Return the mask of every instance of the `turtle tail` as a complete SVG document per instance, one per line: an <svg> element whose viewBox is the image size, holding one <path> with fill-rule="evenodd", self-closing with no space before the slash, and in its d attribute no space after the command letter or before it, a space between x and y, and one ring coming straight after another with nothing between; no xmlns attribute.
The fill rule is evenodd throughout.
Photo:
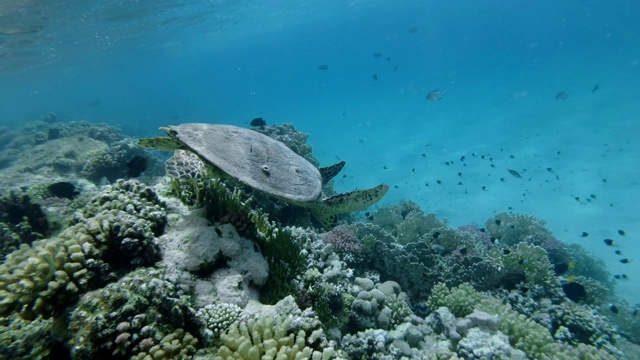
<svg viewBox="0 0 640 360"><path fill-rule="evenodd" d="M390 187L386 184L382 184L373 188L364 190L356 190L351 192L335 195L326 199L313 206L311 211L315 218L326 228L331 228L337 224L337 215L350 212L363 210L379 201L387 192Z"/></svg>

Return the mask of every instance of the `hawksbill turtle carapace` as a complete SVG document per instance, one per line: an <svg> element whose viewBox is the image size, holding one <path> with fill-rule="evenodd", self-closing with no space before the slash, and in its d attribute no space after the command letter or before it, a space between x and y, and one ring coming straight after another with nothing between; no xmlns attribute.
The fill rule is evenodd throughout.
<svg viewBox="0 0 640 360"><path fill-rule="evenodd" d="M326 228L332 228L336 223L338 214L363 210L380 200L389 189L388 185L382 184L370 189L353 191L324 198L322 192L322 186L336 175L344 167L345 161L319 169L297 154L282 143L268 136L252 130L229 125L223 125L199 123L187 123L179 125L159 128L170 136L137 140L137 145L158 150L174 151L174 155L166 163L167 175L180 179L228 176L250 187L294 205L309 208L316 219Z"/></svg>

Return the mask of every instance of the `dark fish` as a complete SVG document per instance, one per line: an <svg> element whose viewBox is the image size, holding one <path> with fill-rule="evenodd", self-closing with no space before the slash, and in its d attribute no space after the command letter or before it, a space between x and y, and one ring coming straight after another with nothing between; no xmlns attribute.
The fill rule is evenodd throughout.
<svg viewBox="0 0 640 360"><path fill-rule="evenodd" d="M372 54L373 58L378 58L382 57L382 54L380 53L376 52Z"/></svg>
<svg viewBox="0 0 640 360"><path fill-rule="evenodd" d="M147 169L149 159L145 156L135 155L126 165L127 169L128 167L127 175L134 178L139 176L143 172Z"/></svg>
<svg viewBox="0 0 640 360"><path fill-rule="evenodd" d="M93 107L96 107L100 105L100 101L99 100L96 100L92 101L89 105Z"/></svg>
<svg viewBox="0 0 640 360"><path fill-rule="evenodd" d="M598 90L599 88L599 84L597 84L592 88L592 92L594 92Z"/></svg>
<svg viewBox="0 0 640 360"><path fill-rule="evenodd" d="M615 254L620 255L621 255L621 250L615 250Z"/></svg>
<svg viewBox="0 0 640 360"><path fill-rule="evenodd" d="M638 309L636 308L632 311L631 315L633 316L637 316L638 312Z"/></svg>
<svg viewBox="0 0 640 360"><path fill-rule="evenodd" d="M554 271L556 275L561 275L565 273L569 270L570 267L568 262L563 262L565 263L555 264L554 267Z"/></svg>
<svg viewBox="0 0 640 360"><path fill-rule="evenodd" d="M511 251L507 249L504 249L503 252L504 255L507 255L511 253Z"/></svg>
<svg viewBox="0 0 640 360"><path fill-rule="evenodd" d="M563 100L568 99L568 94L565 92L560 92L556 94L555 97L556 100Z"/></svg>
<svg viewBox="0 0 640 360"><path fill-rule="evenodd" d="M583 237L587 237L589 234L586 232L582 232L580 236Z"/></svg>
<svg viewBox="0 0 640 360"><path fill-rule="evenodd" d="M74 184L70 182L63 181L61 182L57 182L50 185L47 188L50 194L56 197L61 198L74 199L80 193L76 189Z"/></svg>
<svg viewBox="0 0 640 360"><path fill-rule="evenodd" d="M622 236L626 236L626 235L625 231L621 230L617 230L618 234Z"/></svg>
<svg viewBox="0 0 640 360"><path fill-rule="evenodd" d="M626 274L621 274L621 276L623 279L627 279L628 278Z"/></svg>
<svg viewBox="0 0 640 360"><path fill-rule="evenodd" d="M250 123L250 126L258 127L259 126L264 126L266 125L266 121L263 118L259 117L258 118L254 118Z"/></svg>
<svg viewBox="0 0 640 360"><path fill-rule="evenodd" d="M321 65L317 67L318 70L322 70L323 71L328 69L328 66L326 65Z"/></svg>
<svg viewBox="0 0 640 360"><path fill-rule="evenodd" d="M619 311L616 305L614 304L609 304L609 310L614 313L618 313Z"/></svg>
<svg viewBox="0 0 640 360"><path fill-rule="evenodd" d="M511 169L507 169L507 170L512 176L516 178L521 179L521 175L516 171Z"/></svg>
<svg viewBox="0 0 640 360"><path fill-rule="evenodd" d="M467 253L467 248L461 248L459 251L461 255L466 255Z"/></svg>
<svg viewBox="0 0 640 360"><path fill-rule="evenodd" d="M496 225L500 226L501 224L501 220L497 219L496 218L495 223Z"/></svg>
<svg viewBox="0 0 640 360"><path fill-rule="evenodd" d="M583 285L579 284L575 282L570 282L562 285L563 290L568 299L572 300L574 302L578 302L586 298L586 291Z"/></svg>
<svg viewBox="0 0 640 360"><path fill-rule="evenodd" d="M375 73L372 77L374 81L377 81L378 79L377 73L376 75Z"/></svg>
<svg viewBox="0 0 640 360"><path fill-rule="evenodd" d="M627 258L624 258L618 261L622 262L620 263L626 264L632 261Z"/></svg>
<svg viewBox="0 0 640 360"><path fill-rule="evenodd" d="M417 32L418 31L418 27L414 26L413 26L409 28L409 33L413 33L412 34Z"/></svg>
<svg viewBox="0 0 640 360"><path fill-rule="evenodd" d="M621 275L617 274L615 275L614 276L615 279L620 279L621 277Z"/></svg>
<svg viewBox="0 0 640 360"><path fill-rule="evenodd" d="M604 239L604 243L609 246L615 246L615 244L614 240L610 239Z"/></svg>
<svg viewBox="0 0 640 360"><path fill-rule="evenodd" d="M429 101L437 101L442 99L443 97L443 91L439 90L431 90L426 96L426 100Z"/></svg>
<svg viewBox="0 0 640 360"><path fill-rule="evenodd" d="M220 237L222 236L222 232L218 227L214 227L214 229L217 235Z"/></svg>

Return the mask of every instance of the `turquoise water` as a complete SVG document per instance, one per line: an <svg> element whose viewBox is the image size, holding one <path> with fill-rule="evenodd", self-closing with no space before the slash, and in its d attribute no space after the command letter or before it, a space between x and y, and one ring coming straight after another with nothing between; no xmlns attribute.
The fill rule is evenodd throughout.
<svg viewBox="0 0 640 360"><path fill-rule="evenodd" d="M254 117L263 117L269 124L291 123L311 136L314 153L325 166L346 159L345 177L336 180L336 188L341 191L390 183L391 189L380 205L409 200L457 225L481 224L496 212L514 210L542 217L561 241L580 243L606 261L612 274L627 273L630 280L617 283L617 294L633 302L640 296L638 269L640 262L639 175L640 129L640 4L634 1L359 1L113 1L106 4L88 1L3 1L0 5L0 125L16 126L52 111L67 120L113 123L130 136L156 136L158 126L188 122L227 123L246 127ZM602 239L615 238L630 263L624 265ZM442 99L429 102L425 96L432 90L441 90ZM509 168L521 174L520 180L509 173ZM616 235L621 228L628 236Z"/></svg>

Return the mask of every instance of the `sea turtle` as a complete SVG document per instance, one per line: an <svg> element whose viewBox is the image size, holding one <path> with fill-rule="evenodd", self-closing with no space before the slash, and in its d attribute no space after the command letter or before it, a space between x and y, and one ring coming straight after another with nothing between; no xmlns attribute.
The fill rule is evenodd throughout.
<svg viewBox="0 0 640 360"><path fill-rule="evenodd" d="M388 190L388 185L382 184L368 190L359 190L324 198L322 192L322 186L339 172L344 165L344 161L325 168L317 168L279 141L256 131L229 125L198 123L188 123L175 126L161 127L161 129L170 136L137 140L137 145L160 150L174 151L174 155L166 163L167 175L181 179L221 176L226 175L262 192L289 203L308 208L324 227L329 228L336 224L338 214L363 210L380 200Z"/></svg>

